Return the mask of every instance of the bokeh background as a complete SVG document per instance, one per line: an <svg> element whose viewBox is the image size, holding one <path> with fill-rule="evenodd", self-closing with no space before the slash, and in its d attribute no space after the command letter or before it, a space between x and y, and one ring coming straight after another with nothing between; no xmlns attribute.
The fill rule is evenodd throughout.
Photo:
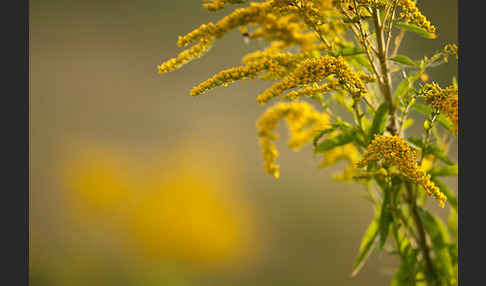
<svg viewBox="0 0 486 286"><path fill-rule="evenodd" d="M360 195L360 186L331 181L331 175L341 167L317 169L318 158L313 157L310 146L298 152L288 150L283 139L279 141L281 179L275 180L264 172L254 123L265 110L255 102L256 95L269 85L265 82L236 83L195 98L188 96L190 88L222 69L238 65L243 55L265 45L257 41L245 45L239 31L234 31L218 42L209 54L177 71L161 76L157 74L156 66L181 51L176 44L177 38L203 23L216 20L230 12L227 8L217 13L205 11L199 0L141 0L31 0L30 5L30 273L31 285L203 285L387 285L397 261L383 254L373 255L358 277L350 280L349 275L358 250L361 237L373 215L371 207ZM430 55L447 43L457 42L457 0L426 0L417 4L439 29L439 39L432 41L407 34L401 51L413 58ZM429 72L430 77L446 85L456 73L457 64L451 63ZM457 181L451 180L451 188L457 189ZM457 158L455 145L450 156Z"/></svg>

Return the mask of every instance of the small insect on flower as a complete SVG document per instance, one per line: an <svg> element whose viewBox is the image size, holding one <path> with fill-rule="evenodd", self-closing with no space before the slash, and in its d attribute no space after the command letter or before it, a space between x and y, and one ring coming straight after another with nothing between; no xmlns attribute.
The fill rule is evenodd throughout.
<svg viewBox="0 0 486 286"><path fill-rule="evenodd" d="M240 26L239 28L241 32L244 42L244 43L248 45L250 41L250 35L246 26Z"/></svg>
<svg viewBox="0 0 486 286"><path fill-rule="evenodd" d="M248 33L244 33L242 34L243 38L245 44L248 45L250 41L249 35Z"/></svg>

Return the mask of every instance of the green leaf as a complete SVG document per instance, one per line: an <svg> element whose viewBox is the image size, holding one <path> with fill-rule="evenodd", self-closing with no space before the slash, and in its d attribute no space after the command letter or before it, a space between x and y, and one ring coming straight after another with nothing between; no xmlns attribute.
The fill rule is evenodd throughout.
<svg viewBox="0 0 486 286"><path fill-rule="evenodd" d="M437 166L428 171L431 176L458 176L458 165L456 164L452 165L442 166Z"/></svg>
<svg viewBox="0 0 486 286"><path fill-rule="evenodd" d="M370 224L367 229L362 239L360 247L358 256L353 266L353 271L352 269L351 277L355 277L359 272L364 265L369 256L372 252L376 246L378 234L378 223L375 218Z"/></svg>
<svg viewBox="0 0 486 286"><path fill-rule="evenodd" d="M343 121L341 122L332 123L330 128L328 128L324 130L319 130L319 131L315 137L313 139L313 146L316 147L318 142L323 136L332 132L336 130L339 130L348 131L352 129L351 125Z"/></svg>
<svg viewBox="0 0 486 286"><path fill-rule="evenodd" d="M394 101L397 101L402 97L412 88L415 81L419 79L423 72L419 70L419 72L412 73L400 83L394 92L393 97Z"/></svg>
<svg viewBox="0 0 486 286"><path fill-rule="evenodd" d="M443 222L438 218L434 216L424 209L419 207L418 206L419 215L424 223L424 227L426 231L429 235L431 239L431 246L435 254L434 258L436 267L437 267L436 271L438 272L437 278L439 279L440 283L439 285L450 285L450 282L453 277L454 270L452 266L452 260L449 251L450 237L447 229Z"/></svg>
<svg viewBox="0 0 486 286"><path fill-rule="evenodd" d="M447 221L449 231L454 238L454 240L457 244L458 234L458 216L457 209L455 209L451 208L449 213L448 222Z"/></svg>
<svg viewBox="0 0 486 286"><path fill-rule="evenodd" d="M442 182L435 177L432 177L431 180L440 190L440 191L446 195L447 199L447 201L452 208L456 211L457 211L458 203L457 199L454 193Z"/></svg>
<svg viewBox="0 0 486 286"><path fill-rule="evenodd" d="M408 23L400 22L394 24L396 26L407 31L413 32L423 37L431 39L435 39L437 36L436 34L432 33L431 33L420 27L416 25Z"/></svg>
<svg viewBox="0 0 486 286"><path fill-rule="evenodd" d="M393 214L391 204L391 200L393 189L384 189L384 195L381 207L379 219L379 224L378 228L380 236L379 245L380 250L384 245L387 239L390 227L390 225L393 219Z"/></svg>
<svg viewBox="0 0 486 286"><path fill-rule="evenodd" d="M357 60L356 61L362 66L366 68L369 72L373 72L373 69L366 56L360 54L355 56L352 58Z"/></svg>
<svg viewBox="0 0 486 286"><path fill-rule="evenodd" d="M412 248L410 244L407 242L402 252L404 256L395 274L391 283L391 286L408 286L415 285L416 274L417 270L417 259L419 251L420 250Z"/></svg>
<svg viewBox="0 0 486 286"><path fill-rule="evenodd" d="M389 59L395 62L410 66L415 66L418 64L416 63L408 57L403 55L398 55Z"/></svg>
<svg viewBox="0 0 486 286"><path fill-rule="evenodd" d="M412 108L413 109L427 116L430 116L432 113L432 109L428 106L424 104L416 102L411 106Z"/></svg>
<svg viewBox="0 0 486 286"><path fill-rule="evenodd" d="M385 130L388 112L389 112L389 105L385 102L380 105L376 111L373 120L372 124L370 128L368 136L368 140L371 141L375 135L376 134L382 134Z"/></svg>
<svg viewBox="0 0 486 286"><path fill-rule="evenodd" d="M350 143L354 141L356 136L356 132L353 128L353 130L344 131L344 132L334 137L330 138L328 138L317 144L314 150L315 155L316 154L325 152L334 148L340 146Z"/></svg>
<svg viewBox="0 0 486 286"><path fill-rule="evenodd" d="M427 146L424 151L428 154L432 154L445 163L449 165L454 165L455 163L450 160L443 150L438 147L438 146L431 142L428 142ZM408 137L407 140L412 143L419 148L423 149L424 147L424 143L422 139L415 137Z"/></svg>

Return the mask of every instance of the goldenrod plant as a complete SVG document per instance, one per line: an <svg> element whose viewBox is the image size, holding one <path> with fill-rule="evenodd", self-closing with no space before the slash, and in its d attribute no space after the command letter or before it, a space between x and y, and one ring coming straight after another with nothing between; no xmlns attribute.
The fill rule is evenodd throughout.
<svg viewBox="0 0 486 286"><path fill-rule="evenodd" d="M457 285L457 198L442 180L446 176L458 176L458 166L448 156L449 147L458 135L458 95L457 80L452 77L450 86L442 87L428 79L427 70L457 59L458 49L455 44L448 44L442 49L416 59L397 53L406 33L414 33L429 39L437 39L438 29L419 11L414 0L271 0L256 2L240 0L211 0L202 5L210 11L229 9L231 5L239 5L236 9L215 23L210 22L179 38L178 44L183 47L194 44L174 58L159 64L158 71L162 74L176 69L208 52L215 42L233 29L239 29L246 40L261 39L268 43L265 49L252 52L244 57L241 66L224 70L193 88L189 95L198 96L214 88L244 79L261 79L274 83L255 98L260 105L266 105L273 101L279 101L267 109L257 123L257 127L264 160L264 171L279 179L278 152L274 143L278 136L275 130L279 121L286 120L290 135L289 147L296 150L306 144L313 144L314 153L324 156L320 167L327 167L341 160L349 163L334 179L361 184L364 188L366 197L373 205L375 215L362 239L358 254L351 271L351 277L356 276L372 252L384 251L399 258L400 263L390 285ZM448 224L429 210L435 205L449 209ZM423 134L412 136L405 134L417 119L423 121ZM426 202L430 199L435 202L432 206Z"/></svg>

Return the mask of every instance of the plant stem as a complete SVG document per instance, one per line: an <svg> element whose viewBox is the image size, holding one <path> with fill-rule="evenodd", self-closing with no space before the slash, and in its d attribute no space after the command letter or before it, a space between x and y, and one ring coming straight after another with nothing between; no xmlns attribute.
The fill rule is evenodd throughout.
<svg viewBox="0 0 486 286"><path fill-rule="evenodd" d="M416 203L416 199L414 195L413 186L409 183L405 181L407 191L409 196L408 201L409 206L411 215L417 229L418 236L418 240L417 242L420 248L424 258L425 262L426 270L425 275L429 285L436 285L435 282L436 280L435 269L430 256L430 251L426 240L426 236L423 224L418 212Z"/></svg>
<svg viewBox="0 0 486 286"><path fill-rule="evenodd" d="M387 54L386 50L383 26L381 24L378 10L374 8L373 13L373 18L375 26L376 35L376 39L378 47L378 57L380 65L381 80L379 82L381 91L385 99L389 105L389 123L386 129L393 135L397 135L397 122L395 114L396 108L393 102L392 93L391 81L391 77L388 66L387 61Z"/></svg>
<svg viewBox="0 0 486 286"><path fill-rule="evenodd" d="M393 135L397 135L398 129L397 130L396 107L393 102L392 93L392 87L391 76L387 62L388 58L388 44L385 40L385 32L385 28L382 24L380 19L378 9L373 9L373 17L375 29L378 52L378 57L380 65L381 80L379 80L380 87L383 97L389 105L389 122L386 130ZM425 275L429 285L435 285L435 270L430 255L430 251L427 243L425 230L421 219L419 215L412 185L408 182L406 182L406 187L409 197L408 202L411 215L417 230L417 243L420 248L424 258L426 267L426 271ZM391 37L389 33L387 37Z"/></svg>

